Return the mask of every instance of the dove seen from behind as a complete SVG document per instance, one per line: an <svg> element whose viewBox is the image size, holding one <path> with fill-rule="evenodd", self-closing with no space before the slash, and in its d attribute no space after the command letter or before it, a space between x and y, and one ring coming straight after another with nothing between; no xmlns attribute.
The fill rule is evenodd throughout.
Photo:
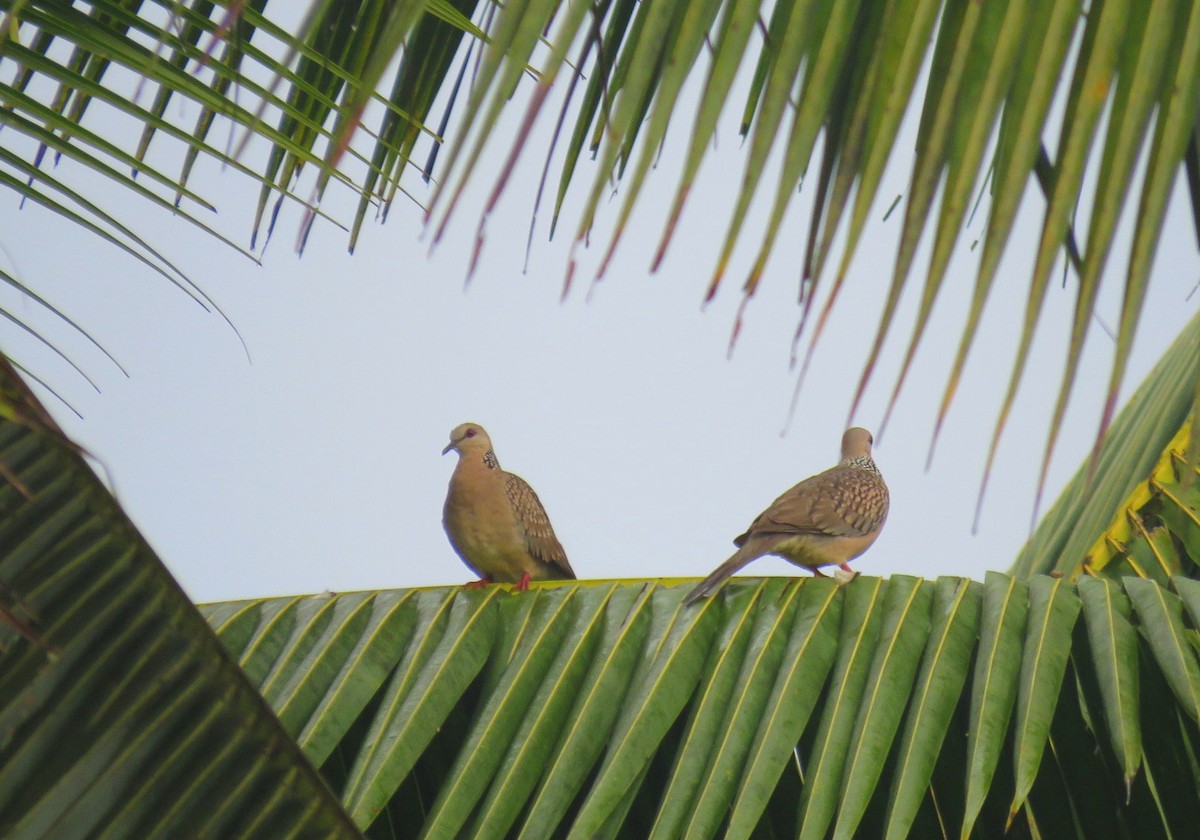
<svg viewBox="0 0 1200 840"><path fill-rule="evenodd" d="M684 600L689 603L712 594L729 577L750 562L764 555L777 555L820 576L819 568L830 564L852 573L847 563L867 550L877 538L887 518L890 500L887 486L872 457L873 438L865 428L852 427L843 434L840 464L802 481L777 498L734 542L739 549L690 592Z"/></svg>

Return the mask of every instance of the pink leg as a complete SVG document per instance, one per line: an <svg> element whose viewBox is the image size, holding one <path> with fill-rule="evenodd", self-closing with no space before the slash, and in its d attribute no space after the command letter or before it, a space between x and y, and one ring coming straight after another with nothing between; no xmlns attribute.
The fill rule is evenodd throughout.
<svg viewBox="0 0 1200 840"><path fill-rule="evenodd" d="M514 587L514 591L527 591L531 580L530 572L526 571L518 583Z"/></svg>

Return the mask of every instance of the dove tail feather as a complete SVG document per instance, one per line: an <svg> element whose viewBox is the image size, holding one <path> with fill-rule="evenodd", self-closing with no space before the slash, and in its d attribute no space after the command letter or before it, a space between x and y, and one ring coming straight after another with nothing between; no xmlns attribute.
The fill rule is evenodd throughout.
<svg viewBox="0 0 1200 840"><path fill-rule="evenodd" d="M747 541L738 550L688 593L683 602L684 606L690 604L702 598L710 596L722 585L725 580L749 563L759 557L764 553L761 546L755 541Z"/></svg>

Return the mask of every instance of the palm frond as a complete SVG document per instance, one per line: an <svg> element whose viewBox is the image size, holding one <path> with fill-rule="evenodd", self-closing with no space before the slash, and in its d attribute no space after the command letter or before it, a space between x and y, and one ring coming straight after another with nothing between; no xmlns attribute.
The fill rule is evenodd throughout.
<svg viewBox="0 0 1200 840"><path fill-rule="evenodd" d="M1071 812L1082 827L1108 825L1102 836L1135 837L1179 831L1195 803L1160 786L1162 776L1189 772L1183 753L1197 749L1200 669L1190 637L1200 616L1200 585L1182 577L1169 583L1038 577L1025 581L994 573L986 581L859 578L841 589L832 580L737 579L716 598L691 608L680 605L685 589L644 582L554 584L523 593L436 588L233 602L202 608L219 634L371 836L400 836L385 825L421 826L421 837L751 836L769 826L797 835L919 837L932 819L946 836L998 837L1011 822L1011 837L1061 836L1046 829ZM1166 681L1149 723L1142 700L1153 680ZM1170 719L1178 723L1171 748L1149 731Z"/></svg>
<svg viewBox="0 0 1200 840"><path fill-rule="evenodd" d="M901 118L914 106L922 112L904 214L894 271L856 399L862 396L914 273L924 274L918 311L890 403L900 392L963 233L972 194L990 170L991 199L971 304L936 423L944 421L972 348L985 305L998 285L1028 299L1010 383L992 438L994 458L1043 310L1047 283L1062 248L1074 249L1074 223L1088 233L1078 254L1075 310L1055 418L1066 412L1121 211L1133 204L1133 241L1101 433L1112 416L1129 358L1173 186L1183 172L1195 205L1195 115L1200 92L1200 10L1191 0L1158 0L1142 10L1123 0L982 5L946 0L891 0L885 3L702 1L661 5L524 0L499 6L466 1L317 3L285 28L265 2L124 4L101 0L86 7L30 0L6 5L0 65L14 68L0 110L10 137L23 136L40 149L28 165L39 166L46 153L71 154L148 199L147 191L118 169L143 171L174 203L209 203L188 179L199 156L229 164L261 185L251 244L270 232L283 200L296 200L308 209L301 244L332 183L357 194L351 248L371 207L384 216L422 136L435 151L447 139L428 210L439 233L480 169L484 148L509 143L512 148L483 214L507 185L510 166L528 147L552 89L587 79L585 92L563 104L564 136L555 221L568 194L579 191L584 150L596 155L574 227L576 247L593 231L610 184L622 182L623 196L596 272L602 275L668 138L668 126L690 137L654 264L664 259L729 99L742 97L746 163L707 295L717 293L745 236L746 210L761 192L768 159L781 154L782 169L744 290L753 296L821 137L823 152L800 283L799 321L813 352L853 262L885 168L895 158ZM1049 199L1025 291L1020 271L997 277L1021 199L1035 174ZM263 159L217 149L208 139L219 120L269 145ZM177 177L144 163L151 141L170 137L183 161ZM142 134L135 152L100 129L111 108L133 119ZM515 106L526 111L515 139L496 132L501 114ZM916 266L917 246L931 227L934 241L929 266ZM171 100L197 112L189 125L167 117ZM700 90L695 114L684 113L688 85ZM447 111L436 133L427 126L439 100ZM1060 94L1067 104L1059 126L1050 105ZM110 219L94 229L123 242ZM466 74L465 55L478 47L478 64ZM742 70L751 75L748 91L733 85ZM147 241L127 246L150 260ZM1052 422L1043 465L1057 441ZM1098 161L1095 180L1083 179L1091 160ZM1146 157L1145 178L1135 178L1138 158ZM529 97L514 96L531 77Z"/></svg>
<svg viewBox="0 0 1200 840"><path fill-rule="evenodd" d="M1122 570L1164 581L1172 574L1191 574L1192 565L1181 562L1174 550L1163 551L1173 538L1169 532L1156 529L1158 506L1149 504L1160 486L1196 487L1189 477L1197 462L1191 459L1185 424L1193 413L1200 372L1200 314L1188 324L1122 410L1092 461L1082 465L1049 510L1009 570L1016 575L1055 572L1072 577L1082 570L1100 571L1119 555ZM1179 538L1190 539L1185 514L1180 521ZM1169 503L1160 508L1178 520ZM1191 564L1200 560L1200 553L1191 552Z"/></svg>
<svg viewBox="0 0 1200 840"><path fill-rule="evenodd" d="M192 836L253 837L359 837L344 811L87 464L8 365L0 359L0 835L7 837L76 837L135 838Z"/></svg>

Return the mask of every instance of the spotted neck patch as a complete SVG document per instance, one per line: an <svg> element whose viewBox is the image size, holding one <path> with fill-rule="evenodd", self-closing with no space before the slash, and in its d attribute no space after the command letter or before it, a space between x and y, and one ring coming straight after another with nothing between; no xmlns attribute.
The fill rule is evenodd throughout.
<svg viewBox="0 0 1200 840"><path fill-rule="evenodd" d="M484 455L483 459L485 467L488 469L494 470L499 468L498 460L493 450L488 450Z"/></svg>
<svg viewBox="0 0 1200 840"><path fill-rule="evenodd" d="M879 475L880 471L873 460L870 456L859 456L852 458L846 459L843 464L854 468L863 470Z"/></svg>

